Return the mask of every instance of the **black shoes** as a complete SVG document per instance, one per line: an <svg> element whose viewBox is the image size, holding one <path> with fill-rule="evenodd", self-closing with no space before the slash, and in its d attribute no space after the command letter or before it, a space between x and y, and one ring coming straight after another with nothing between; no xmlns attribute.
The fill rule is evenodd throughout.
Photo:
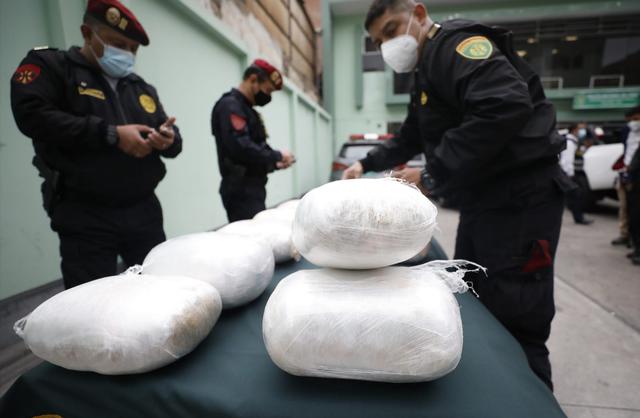
<svg viewBox="0 0 640 418"><path fill-rule="evenodd" d="M588 219L584 218L580 220L575 220L575 223L579 225L590 225L594 222L592 219Z"/></svg>
<svg viewBox="0 0 640 418"><path fill-rule="evenodd" d="M630 241L628 237L625 237L621 236L611 241L611 245L616 246L625 246L629 247L630 245Z"/></svg>

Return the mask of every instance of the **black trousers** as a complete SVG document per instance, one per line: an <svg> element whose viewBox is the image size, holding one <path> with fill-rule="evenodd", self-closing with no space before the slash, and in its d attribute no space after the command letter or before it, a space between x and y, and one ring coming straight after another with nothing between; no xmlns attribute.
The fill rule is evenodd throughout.
<svg viewBox="0 0 640 418"><path fill-rule="evenodd" d="M163 227L162 209L156 196L153 195L135 204L124 207L108 207L78 199L64 199L56 205L51 215L51 228L58 233L60 240L61 265L64 284L67 289L92 280L117 274L117 258L119 254L128 266L142 263L147 254L152 248L166 239Z"/></svg>
<svg viewBox="0 0 640 418"><path fill-rule="evenodd" d="M229 222L234 222L240 220L252 219L258 213L266 209L265 202L267 177L224 177L221 182L220 189L219 189Z"/></svg>
<svg viewBox="0 0 640 418"><path fill-rule="evenodd" d="M633 244L635 254L640 256L640 181L635 181L626 187L627 208L629 223L629 234Z"/></svg>
<svg viewBox="0 0 640 418"><path fill-rule="evenodd" d="M564 202L563 193L571 187L570 179L558 171L556 175L547 174L505 182L495 191L488 191L484 196L486 204L461 210L460 221L457 236L455 258L473 261L488 268L488 276L474 275L471 280L480 300L520 343L527 357L530 367L548 387L552 389L551 370L546 342L549 336L551 323L555 313L553 263L559 239Z"/></svg>
<svg viewBox="0 0 640 418"><path fill-rule="evenodd" d="M576 223L584 221L584 215L586 198L585 194L587 193L584 183L586 179L583 174L582 176L574 176L572 179L578 187L574 190L566 194L566 200L567 208L571 211L573 218Z"/></svg>

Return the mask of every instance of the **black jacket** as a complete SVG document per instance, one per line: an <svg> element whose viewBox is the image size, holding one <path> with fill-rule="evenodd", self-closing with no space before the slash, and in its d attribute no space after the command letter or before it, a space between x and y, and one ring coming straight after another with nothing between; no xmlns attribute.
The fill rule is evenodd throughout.
<svg viewBox="0 0 640 418"><path fill-rule="evenodd" d="M53 170L61 173L62 193L72 193L92 201L108 204L124 205L135 202L151 195L165 174L165 167L159 156L173 158L181 152L182 141L178 128L174 127L176 134L174 145L161 152L155 151L141 159L126 155L118 148L107 143L106 138L108 125L144 124L157 129L167 118L154 87L135 74L119 80L115 93L100 70L90 65L81 54L77 46L66 51L51 49L30 51L14 75L11 82L11 104L15 120L21 132L32 139L37 157ZM42 177L48 178L40 167Z"/></svg>
<svg viewBox="0 0 640 418"><path fill-rule="evenodd" d="M278 151L272 149L266 142L268 136L260 115L251 105L244 95L238 89L232 89L221 97L216 103L212 111L211 122L211 129L216 141L219 169L222 177L249 177L266 178L267 174L275 170L277 162L282 159L282 154Z"/></svg>
<svg viewBox="0 0 640 418"><path fill-rule="evenodd" d="M441 27L423 48L416 73L415 84L407 117L397 137L372 151L361 162L365 170L381 171L404 163L417 153L424 152L427 158L427 169L437 185L436 191L446 196L454 194L470 198L479 191L478 186L499 182L505 176L531 172L535 167L557 164L559 154L565 146L563 138L555 131L556 120L554 108L546 99L539 77L513 50L510 33L505 30L488 27L468 20L452 20L443 23Z"/></svg>

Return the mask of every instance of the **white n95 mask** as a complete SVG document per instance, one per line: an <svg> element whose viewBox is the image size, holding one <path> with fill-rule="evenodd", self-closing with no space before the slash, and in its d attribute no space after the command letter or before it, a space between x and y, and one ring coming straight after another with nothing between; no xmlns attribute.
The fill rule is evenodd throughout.
<svg viewBox="0 0 640 418"><path fill-rule="evenodd" d="M406 33L385 42L381 44L381 51L383 59L396 73L407 73L412 71L416 66L418 59L418 42L414 37L408 34L413 18L413 12L412 14L407 29Z"/></svg>

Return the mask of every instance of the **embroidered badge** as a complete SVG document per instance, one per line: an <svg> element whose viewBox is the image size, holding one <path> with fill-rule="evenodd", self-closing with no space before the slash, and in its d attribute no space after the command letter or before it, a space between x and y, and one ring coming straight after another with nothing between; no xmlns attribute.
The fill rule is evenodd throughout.
<svg viewBox="0 0 640 418"><path fill-rule="evenodd" d="M106 98L104 92L101 90L89 88L86 88L82 86L78 86L78 91L79 95L85 95L93 97L101 100L105 100Z"/></svg>
<svg viewBox="0 0 640 418"><path fill-rule="evenodd" d="M39 66L32 64L26 64L17 68L13 78L14 81L21 84L29 84L33 82L41 73L41 69Z"/></svg>
<svg viewBox="0 0 640 418"><path fill-rule="evenodd" d="M490 57L493 51L493 47L490 41L485 36L473 36L462 41L456 48L456 52L468 59L481 60Z"/></svg>
<svg viewBox="0 0 640 418"><path fill-rule="evenodd" d="M157 109L157 105L152 97L146 94L142 94L139 98L139 102L143 109L148 113L155 113Z"/></svg>

